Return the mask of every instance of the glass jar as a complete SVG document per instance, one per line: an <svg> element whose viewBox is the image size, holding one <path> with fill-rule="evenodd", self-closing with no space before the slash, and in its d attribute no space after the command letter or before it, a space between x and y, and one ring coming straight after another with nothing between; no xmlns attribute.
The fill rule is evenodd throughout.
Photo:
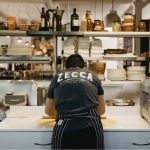
<svg viewBox="0 0 150 150"><path fill-rule="evenodd" d="M99 20L94 20L94 24L93 31L104 31L104 22Z"/></svg>
<svg viewBox="0 0 150 150"><path fill-rule="evenodd" d="M134 18L132 14L130 13L126 13L124 19L123 27L123 31L133 31L134 29Z"/></svg>
<svg viewBox="0 0 150 150"><path fill-rule="evenodd" d="M114 32L119 31L121 31L121 25L120 21L114 21L112 25L112 28Z"/></svg>
<svg viewBox="0 0 150 150"><path fill-rule="evenodd" d="M143 21L139 21L138 24L138 31L142 32L146 31L146 23Z"/></svg>

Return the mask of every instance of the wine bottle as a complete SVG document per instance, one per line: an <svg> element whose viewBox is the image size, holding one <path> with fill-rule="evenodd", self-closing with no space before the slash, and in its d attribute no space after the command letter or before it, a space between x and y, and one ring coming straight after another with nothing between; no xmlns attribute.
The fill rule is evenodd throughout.
<svg viewBox="0 0 150 150"><path fill-rule="evenodd" d="M45 9L46 8L42 7L41 18L41 30L44 31L45 29L45 24L46 20L45 22L46 18Z"/></svg>
<svg viewBox="0 0 150 150"><path fill-rule="evenodd" d="M50 17L49 12L50 11L46 10L45 23L45 30L48 31L50 30Z"/></svg>
<svg viewBox="0 0 150 150"><path fill-rule="evenodd" d="M71 16L71 31L79 31L79 16L76 12L76 8L73 9L73 14Z"/></svg>

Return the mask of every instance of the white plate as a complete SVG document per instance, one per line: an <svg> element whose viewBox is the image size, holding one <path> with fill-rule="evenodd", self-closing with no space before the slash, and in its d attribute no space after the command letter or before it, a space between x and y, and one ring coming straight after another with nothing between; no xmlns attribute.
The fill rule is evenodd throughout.
<svg viewBox="0 0 150 150"><path fill-rule="evenodd" d="M133 70L132 71L134 70L135 71L145 71L146 67L144 66L135 66L131 67L127 67L127 71L131 70L129 71Z"/></svg>
<svg viewBox="0 0 150 150"><path fill-rule="evenodd" d="M118 104L116 101L115 105L118 106L128 106L130 104L128 103L122 102L118 102Z"/></svg>

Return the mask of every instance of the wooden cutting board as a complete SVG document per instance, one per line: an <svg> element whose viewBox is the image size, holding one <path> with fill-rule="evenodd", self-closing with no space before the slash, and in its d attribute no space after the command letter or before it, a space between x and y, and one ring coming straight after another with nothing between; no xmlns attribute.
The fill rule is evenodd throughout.
<svg viewBox="0 0 150 150"><path fill-rule="evenodd" d="M53 128L55 124L55 119L45 119L39 118L37 121L38 126L48 128Z"/></svg>
<svg viewBox="0 0 150 150"><path fill-rule="evenodd" d="M117 124L117 121L112 119L107 118L109 119L101 119L101 121L103 125L103 127L109 127L114 125Z"/></svg>
<svg viewBox="0 0 150 150"><path fill-rule="evenodd" d="M37 120L37 122L38 126L48 128L53 128L55 124L55 119L43 119L41 118ZM117 122L116 120L111 119L107 118L109 119L101 119L103 126L104 127L109 127L114 125L118 123Z"/></svg>

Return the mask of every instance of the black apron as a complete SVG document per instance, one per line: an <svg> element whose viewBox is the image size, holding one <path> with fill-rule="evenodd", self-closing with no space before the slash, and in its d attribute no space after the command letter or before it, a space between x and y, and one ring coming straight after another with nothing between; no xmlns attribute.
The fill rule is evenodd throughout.
<svg viewBox="0 0 150 150"><path fill-rule="evenodd" d="M53 131L52 142L52 149L59 150L57 149L62 149L63 136L66 132L75 133L75 132L80 130L84 131L85 130L89 128L87 127L93 128L94 135L95 135L96 142L95 146L96 145L94 149L104 149L104 144L103 127L100 118L100 117L96 109L97 108L92 108L86 111L77 113L69 114L65 114L61 113L57 114L56 123ZM72 136L74 136L73 134ZM88 130L87 131L88 133Z"/></svg>

